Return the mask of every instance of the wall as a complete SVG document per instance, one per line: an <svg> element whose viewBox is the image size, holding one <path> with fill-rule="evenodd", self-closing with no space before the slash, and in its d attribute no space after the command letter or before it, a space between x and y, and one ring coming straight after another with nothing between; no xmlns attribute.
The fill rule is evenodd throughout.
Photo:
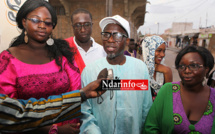
<svg viewBox="0 0 215 134"><path fill-rule="evenodd" d="M211 36L208 49L208 51L209 49L215 58L215 34L212 34L212 38Z"/></svg>
<svg viewBox="0 0 215 134"><path fill-rule="evenodd" d="M0 14L1 18L0 33L0 52L8 48L12 40L19 35L21 31L17 26L15 20L15 19L17 12L22 5L26 0L0 0ZM45 0L47 1L49 0Z"/></svg>
<svg viewBox="0 0 215 134"><path fill-rule="evenodd" d="M71 15L73 11L79 8L84 8L90 11L92 15L93 19L92 21L93 23L93 29L92 36L97 42L101 44L101 34L100 36L101 30L99 26L99 21L106 16L106 6L104 1L98 0L94 0L90 2L87 0L78 0L80 1L74 0L64 1L66 5L62 5L62 3L57 0L49 0L52 6L57 7L55 6L60 6L69 7L69 10L68 14L64 15L58 15L58 23L53 33L54 37L58 38L62 38L62 39L74 36L73 31L71 20Z"/></svg>
<svg viewBox="0 0 215 134"><path fill-rule="evenodd" d="M10 43L14 37L18 36L20 31L17 27L15 20L15 17L17 12L20 7L24 2L26 0L21 0L17 1L13 0L0 0L0 14L1 18L0 33L0 52L8 48Z"/></svg>
<svg viewBox="0 0 215 134"><path fill-rule="evenodd" d="M172 33L177 32L182 32L194 29L191 27L193 27L193 23L181 22L173 22L172 25L172 32L171 30Z"/></svg>
<svg viewBox="0 0 215 134"><path fill-rule="evenodd" d="M72 12L78 8L84 8L90 11L93 17L93 29L92 36L95 40L97 42L100 44L102 43L100 34L101 32L99 25L100 20L106 17L106 1L104 0L90 0L90 3L89 0L49 0L52 6L57 7L64 7L65 9L66 14L64 15L58 15L58 23L53 33L54 37L59 38L63 38L61 39L67 38L71 36L74 36L71 21L71 16ZM137 15L140 11L142 13L142 17L144 18L145 12L145 8L146 0L113 0L112 16L113 15L119 14L118 15L122 16L130 22L131 32L131 38L133 38L137 37L137 30L132 21L136 21L136 19L134 20L131 19L131 16L135 9L136 8L140 6L142 10L136 10ZM137 19L138 22L142 22L140 21ZM143 21L142 24L144 23Z"/></svg>
<svg viewBox="0 0 215 134"><path fill-rule="evenodd" d="M106 8L105 1L103 0L91 0L89 3L89 0L60 0L66 3L63 5L62 4L59 0L49 0L50 4L54 6L63 6L65 7L69 9L69 12L65 15L58 15L58 24L54 31L53 32L54 37L63 39L68 37L73 36L73 32L72 27L70 16L73 11L78 8L84 8L88 10L92 13L93 17L93 31L92 36L97 42L101 44L101 38L100 34L101 30L99 26L99 21L106 16ZM0 34L0 52L8 48L10 43L14 37L18 36L21 32L17 27L15 20L16 14L18 10L21 6L26 0L0 0L0 13L1 17ZM113 0L113 10L112 15L118 14L125 17L128 21L132 21L131 20L130 16L132 12L129 11L133 11L134 6L133 8L129 10L130 5L126 5L124 0ZM132 37L136 37L136 29L132 23L131 24L131 33ZM144 1L146 0L134 0L132 7L137 2L142 3L146 2ZM125 0L128 2L129 2L129 0ZM14 6L14 8L11 7Z"/></svg>

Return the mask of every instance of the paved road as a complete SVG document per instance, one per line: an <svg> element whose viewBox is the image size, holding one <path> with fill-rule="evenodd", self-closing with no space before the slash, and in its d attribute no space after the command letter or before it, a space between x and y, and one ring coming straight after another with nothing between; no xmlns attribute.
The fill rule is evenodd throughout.
<svg viewBox="0 0 215 134"><path fill-rule="evenodd" d="M167 48L166 53L165 60L165 64L171 68L173 73L173 81L180 81L180 78L176 69L175 68L174 64L176 56L180 49L178 48ZM210 73L214 70L215 70L215 64L211 72ZM214 57L215 59L215 56Z"/></svg>
<svg viewBox="0 0 215 134"><path fill-rule="evenodd" d="M178 49L175 49L167 48L166 53L165 60L165 64L171 68L173 73L173 81L179 81L180 79L179 74L178 76L178 72L175 67L175 59L178 52Z"/></svg>

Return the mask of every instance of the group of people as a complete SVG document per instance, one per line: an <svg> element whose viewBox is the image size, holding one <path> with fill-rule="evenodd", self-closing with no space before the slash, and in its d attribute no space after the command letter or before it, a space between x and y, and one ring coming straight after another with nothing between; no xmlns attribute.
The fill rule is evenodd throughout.
<svg viewBox="0 0 215 134"><path fill-rule="evenodd" d="M0 54L0 123L0 132L29 133L41 133L58 134L76 133L99 134L138 134L142 133L151 134L157 133L168 134L200 133L204 134L215 133L214 115L215 105L215 90L211 87L207 86L205 79L213 68L214 64L214 59L211 53L205 48L196 46L187 46L178 53L175 62L181 81L176 82L172 82L173 78L171 69L164 64L166 45L165 41L159 36L152 36L144 38L141 45L142 49L143 61L136 58L136 51L133 51L134 41L130 37L130 27L128 21L118 15L103 18L100 22L102 45L100 45L91 37L93 24L91 13L84 9L78 9L73 12L71 18L74 36L64 40L58 39L53 39L51 35L57 23L57 16L52 6L44 0L27 0L22 6L18 12L16 18L17 25L22 31L20 35L13 41L9 48ZM114 73L114 79L144 79L148 80L148 90L144 91L104 91L98 90L101 80L97 77L104 68L112 69ZM127 44L131 48L126 52L124 51Z"/></svg>

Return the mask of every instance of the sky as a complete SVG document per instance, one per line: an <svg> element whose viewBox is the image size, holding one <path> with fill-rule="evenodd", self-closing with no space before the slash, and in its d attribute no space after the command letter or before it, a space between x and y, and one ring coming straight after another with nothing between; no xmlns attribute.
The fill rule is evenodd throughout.
<svg viewBox="0 0 215 134"><path fill-rule="evenodd" d="M172 24L172 22L193 22L193 29L197 29L200 27L206 27L214 25L215 27L215 0L147 0L151 3L147 3L146 10L148 13L145 14L145 20L144 25L139 27L138 32L140 31L143 34L151 33L152 34L158 34L156 33L163 34L166 29L171 28Z"/></svg>

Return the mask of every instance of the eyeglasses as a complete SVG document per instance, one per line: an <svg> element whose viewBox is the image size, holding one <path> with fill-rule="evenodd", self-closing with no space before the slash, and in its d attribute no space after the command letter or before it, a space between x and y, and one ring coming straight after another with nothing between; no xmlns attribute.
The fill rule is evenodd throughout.
<svg viewBox="0 0 215 134"><path fill-rule="evenodd" d="M123 38L124 37L128 38L126 37L128 36L122 33L117 32L113 33L105 32L101 32L102 38L102 40L106 41L109 40L109 39L111 36L112 35L114 41L119 42L121 42Z"/></svg>
<svg viewBox="0 0 215 134"><path fill-rule="evenodd" d="M47 27L52 27L54 24L51 22L46 21L42 21L36 18L27 18L27 20L29 20L34 23L37 24L39 24L43 22Z"/></svg>
<svg viewBox="0 0 215 134"><path fill-rule="evenodd" d="M73 26L75 30L81 30L83 26L85 30L86 28L86 30L90 29L93 23L89 22L87 22L82 24L80 23L74 24Z"/></svg>
<svg viewBox="0 0 215 134"><path fill-rule="evenodd" d="M180 71L184 71L188 66L189 70L193 71L197 71L198 69L203 67L203 65L195 64L191 64L187 65L180 65L176 68Z"/></svg>

